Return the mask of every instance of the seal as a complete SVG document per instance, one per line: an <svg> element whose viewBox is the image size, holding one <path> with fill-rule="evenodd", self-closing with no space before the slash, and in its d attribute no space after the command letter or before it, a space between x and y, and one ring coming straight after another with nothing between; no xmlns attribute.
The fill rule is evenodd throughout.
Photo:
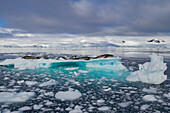
<svg viewBox="0 0 170 113"><path fill-rule="evenodd" d="M104 55L100 55L96 57L94 57L94 59L103 58L109 58L114 57L114 55L108 54L102 54Z"/></svg>
<svg viewBox="0 0 170 113"><path fill-rule="evenodd" d="M71 60L89 60L93 58L91 57L78 57L78 58L75 56L70 57Z"/></svg>
<svg viewBox="0 0 170 113"><path fill-rule="evenodd" d="M21 58L25 59L40 59L40 57L30 56L25 56Z"/></svg>
<svg viewBox="0 0 170 113"><path fill-rule="evenodd" d="M61 60L62 59L67 60L67 58L63 56L62 57L58 57L57 60Z"/></svg>

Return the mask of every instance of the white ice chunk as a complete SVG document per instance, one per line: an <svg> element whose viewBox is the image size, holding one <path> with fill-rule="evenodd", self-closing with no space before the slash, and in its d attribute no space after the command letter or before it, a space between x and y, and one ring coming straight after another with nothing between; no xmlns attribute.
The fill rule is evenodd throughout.
<svg viewBox="0 0 170 113"><path fill-rule="evenodd" d="M170 98L170 93L166 94L163 95L163 96L168 98L169 100Z"/></svg>
<svg viewBox="0 0 170 113"><path fill-rule="evenodd" d="M84 70L79 70L80 73L88 73L88 71Z"/></svg>
<svg viewBox="0 0 170 113"><path fill-rule="evenodd" d="M48 92L43 95L47 96L54 96L54 93L52 92Z"/></svg>
<svg viewBox="0 0 170 113"><path fill-rule="evenodd" d="M27 111L32 109L32 108L28 106L24 106L24 107L18 109L21 111Z"/></svg>
<svg viewBox="0 0 170 113"><path fill-rule="evenodd" d="M25 83L29 86L36 85L38 83L35 81L26 81Z"/></svg>
<svg viewBox="0 0 170 113"><path fill-rule="evenodd" d="M0 92L0 102L24 102L30 98L36 94L33 92L22 92L18 93L14 92Z"/></svg>
<svg viewBox="0 0 170 113"><path fill-rule="evenodd" d="M71 88L70 87L68 91L60 91L56 93L55 98L61 100L74 100L79 98L83 95L77 90L75 90L75 91Z"/></svg>
<svg viewBox="0 0 170 113"><path fill-rule="evenodd" d="M82 113L81 109L82 107L77 105L78 106L74 106L76 107L68 113Z"/></svg>
<svg viewBox="0 0 170 113"><path fill-rule="evenodd" d="M140 110L145 110L149 108L151 106L149 105L142 105L140 108Z"/></svg>
<svg viewBox="0 0 170 113"><path fill-rule="evenodd" d="M53 85L57 84L58 82L52 79L39 85L41 87Z"/></svg>
<svg viewBox="0 0 170 113"><path fill-rule="evenodd" d="M43 107L43 105L35 105L32 107L36 110L37 110Z"/></svg>
<svg viewBox="0 0 170 113"><path fill-rule="evenodd" d="M151 93L157 93L157 89L155 88L150 87L149 89L144 88L142 91L144 92Z"/></svg>
<svg viewBox="0 0 170 113"><path fill-rule="evenodd" d="M99 107L98 110L101 111L108 111L110 108L107 106L101 106L103 107Z"/></svg>
<svg viewBox="0 0 170 113"><path fill-rule="evenodd" d="M160 84L166 80L167 79L167 75L164 75L164 72L167 68L166 63L163 62L163 57L161 56L152 55L150 56L151 60L152 61L144 63L143 65L139 64L139 70L131 73L131 75L126 78L129 81L135 82L136 81L140 81L144 83L155 84Z"/></svg>
<svg viewBox="0 0 170 113"><path fill-rule="evenodd" d="M97 104L100 105L104 103L106 101L102 99L98 100L97 99Z"/></svg>
<svg viewBox="0 0 170 113"><path fill-rule="evenodd" d="M129 105L133 103L130 101L128 102L119 103L118 105L124 108L129 106Z"/></svg>
<svg viewBox="0 0 170 113"><path fill-rule="evenodd" d="M22 81L17 81L18 84L24 83L24 80L20 80Z"/></svg>
<svg viewBox="0 0 170 113"><path fill-rule="evenodd" d="M65 70L73 70L80 69L78 67L72 68L74 67L70 68L65 68Z"/></svg>
<svg viewBox="0 0 170 113"><path fill-rule="evenodd" d="M144 101L157 101L157 100L154 95L145 95L143 98Z"/></svg>

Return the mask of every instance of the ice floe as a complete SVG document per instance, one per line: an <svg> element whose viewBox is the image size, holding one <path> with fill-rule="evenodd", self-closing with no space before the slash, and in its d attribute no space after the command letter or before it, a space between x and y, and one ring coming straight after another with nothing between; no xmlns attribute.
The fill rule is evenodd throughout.
<svg viewBox="0 0 170 113"><path fill-rule="evenodd" d="M119 103L118 105L124 108L129 106L129 105L133 103L134 102L131 101L127 102Z"/></svg>
<svg viewBox="0 0 170 113"><path fill-rule="evenodd" d="M36 85L38 83L35 81L26 81L25 84L27 84L29 86Z"/></svg>
<svg viewBox="0 0 170 113"><path fill-rule="evenodd" d="M61 100L74 100L79 98L83 95L77 90L75 90L71 88L70 87L68 91L60 91L55 94L55 98Z"/></svg>
<svg viewBox="0 0 170 113"><path fill-rule="evenodd" d="M13 92L0 92L0 102L24 102L30 98L36 94L33 92L19 92L21 93Z"/></svg>
<svg viewBox="0 0 170 113"><path fill-rule="evenodd" d="M137 82L135 81L140 81L144 83L155 84L160 84L166 80L167 79L167 75L164 75L164 72L167 68L166 63L163 62L163 57L161 56L152 55L150 56L151 60L150 62L147 62L142 65L143 64L139 64L139 70L131 73L131 75L130 75L126 78L128 81Z"/></svg>
<svg viewBox="0 0 170 113"><path fill-rule="evenodd" d="M140 110L145 110L149 108L151 106L149 105L142 105L140 108Z"/></svg>
<svg viewBox="0 0 170 113"><path fill-rule="evenodd" d="M57 84L58 82L52 79L39 85L41 87L53 85Z"/></svg>
<svg viewBox="0 0 170 113"><path fill-rule="evenodd" d="M157 93L157 89L155 88L150 87L149 89L144 88L142 91L148 93Z"/></svg>
<svg viewBox="0 0 170 113"><path fill-rule="evenodd" d="M24 106L24 107L18 109L21 111L27 111L32 109L32 108L28 106Z"/></svg>
<svg viewBox="0 0 170 113"><path fill-rule="evenodd" d="M143 98L144 101L157 101L157 100L154 95L145 95Z"/></svg>
<svg viewBox="0 0 170 113"><path fill-rule="evenodd" d="M169 100L170 98L170 93L166 94L163 95L163 96L168 98Z"/></svg>
<svg viewBox="0 0 170 113"><path fill-rule="evenodd" d="M72 68L74 67L70 68L65 68L65 70L73 70L80 69L78 67Z"/></svg>
<svg viewBox="0 0 170 113"><path fill-rule="evenodd" d="M103 107L99 107L98 110L101 111L107 111L111 109L107 106L101 106Z"/></svg>
<svg viewBox="0 0 170 113"><path fill-rule="evenodd" d="M76 107L68 113L83 113L81 109L82 107L77 105L78 106L74 106Z"/></svg>
<svg viewBox="0 0 170 113"><path fill-rule="evenodd" d="M35 105L32 107L36 110L37 110L43 107L43 105Z"/></svg>

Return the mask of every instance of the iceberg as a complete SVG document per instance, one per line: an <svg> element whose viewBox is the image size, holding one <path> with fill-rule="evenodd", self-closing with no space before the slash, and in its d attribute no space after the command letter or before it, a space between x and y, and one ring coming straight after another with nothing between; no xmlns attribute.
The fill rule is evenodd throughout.
<svg viewBox="0 0 170 113"><path fill-rule="evenodd" d="M1 62L0 61L0 66L6 67L9 68L16 68L20 70L30 69L47 68L65 67L66 67L66 70L71 70L78 69L80 67L94 68L103 69L120 70L127 70L127 68L126 67L122 65L121 60L120 58L103 58L88 60L64 60L46 59L27 59L17 58L15 59L7 59Z"/></svg>
<svg viewBox="0 0 170 113"><path fill-rule="evenodd" d="M133 82L140 81L144 83L155 84L160 84L164 82L167 78L167 75L164 75L164 72L167 68L166 63L163 62L163 57L161 56L151 55L150 57L151 61L149 62L144 63L143 65L141 64L139 64L139 70L131 73L126 79L127 80Z"/></svg>

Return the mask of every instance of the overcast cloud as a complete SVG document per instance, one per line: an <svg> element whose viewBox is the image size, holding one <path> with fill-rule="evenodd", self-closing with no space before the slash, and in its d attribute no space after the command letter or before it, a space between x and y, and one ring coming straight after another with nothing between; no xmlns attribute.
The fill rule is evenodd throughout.
<svg viewBox="0 0 170 113"><path fill-rule="evenodd" d="M96 35L155 35L159 33L166 34L170 34L170 0L1 0L0 7L0 21L6 21L5 27L12 28L21 29L31 33L67 33L73 34Z"/></svg>

